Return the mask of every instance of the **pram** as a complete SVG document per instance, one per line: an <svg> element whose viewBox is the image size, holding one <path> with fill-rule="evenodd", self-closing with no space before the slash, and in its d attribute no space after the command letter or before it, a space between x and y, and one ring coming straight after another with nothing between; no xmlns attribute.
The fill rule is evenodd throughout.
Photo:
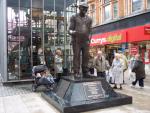
<svg viewBox="0 0 150 113"><path fill-rule="evenodd" d="M55 85L55 81L52 75L47 73L48 71L48 70L47 66L43 65L37 65L39 66L34 66L32 69L32 75L34 79L32 86L32 91L36 92L37 88L42 85L43 85L49 90L53 90L53 89Z"/></svg>

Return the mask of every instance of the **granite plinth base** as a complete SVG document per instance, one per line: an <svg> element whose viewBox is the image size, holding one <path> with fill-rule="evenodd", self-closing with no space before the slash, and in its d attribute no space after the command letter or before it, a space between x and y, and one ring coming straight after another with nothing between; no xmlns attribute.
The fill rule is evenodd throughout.
<svg viewBox="0 0 150 113"><path fill-rule="evenodd" d="M122 94L114 92L114 91L106 81L105 79L97 78L86 78L76 79L73 77L63 77L59 83L58 86L55 91L52 92L52 91L42 93L42 97L59 110L60 112L65 113L78 113L92 110L105 108L110 107L123 105L132 103L132 98L133 97Z"/></svg>

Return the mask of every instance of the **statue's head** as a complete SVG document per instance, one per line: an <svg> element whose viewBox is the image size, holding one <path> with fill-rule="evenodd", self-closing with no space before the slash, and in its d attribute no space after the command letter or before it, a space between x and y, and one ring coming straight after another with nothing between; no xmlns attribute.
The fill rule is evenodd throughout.
<svg viewBox="0 0 150 113"><path fill-rule="evenodd" d="M86 3L80 3L79 6L80 13L84 13L85 14L87 12L88 8L88 4Z"/></svg>

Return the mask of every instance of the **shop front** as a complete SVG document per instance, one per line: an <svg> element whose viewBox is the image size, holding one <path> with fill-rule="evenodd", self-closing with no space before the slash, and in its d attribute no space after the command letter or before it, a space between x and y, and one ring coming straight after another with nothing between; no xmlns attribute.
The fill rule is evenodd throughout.
<svg viewBox="0 0 150 113"><path fill-rule="evenodd" d="M1 37L0 46L0 73L2 77L2 82L14 82L30 80L32 79L32 67L40 64L44 64L51 68L51 64L54 65L53 58L56 49L60 48L63 52L63 58L66 66L66 60L70 52L70 48L71 37L68 35L66 30L69 19L71 15L76 13L76 8L75 6L76 0L70 0L66 2L65 0L0 0L0 15L1 19L0 24L0 39Z"/></svg>
<svg viewBox="0 0 150 113"><path fill-rule="evenodd" d="M150 30L150 24L145 25L141 26L140 26L128 28L129 29L124 29L111 32L104 33L100 34L96 34L92 36L91 41L91 45L90 43L91 48L97 48L95 49L104 48L106 49L103 49L106 54L109 58L110 61L110 59L112 60L115 52L121 51L126 54L127 57L129 58L137 53L139 53L142 57L142 58L145 63L146 64L150 64Z"/></svg>

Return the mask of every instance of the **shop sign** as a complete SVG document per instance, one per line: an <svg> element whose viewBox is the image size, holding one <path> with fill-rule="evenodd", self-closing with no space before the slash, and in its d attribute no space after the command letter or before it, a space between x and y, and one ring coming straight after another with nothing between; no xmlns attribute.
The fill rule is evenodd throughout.
<svg viewBox="0 0 150 113"><path fill-rule="evenodd" d="M91 39L91 44L103 44L107 42L106 38L105 37L103 38Z"/></svg>
<svg viewBox="0 0 150 113"><path fill-rule="evenodd" d="M149 34L150 36L150 27L149 26L145 26L144 29L145 34Z"/></svg>
<svg viewBox="0 0 150 113"><path fill-rule="evenodd" d="M132 46L130 49L130 54L132 55L136 55L138 52L138 46Z"/></svg>
<svg viewBox="0 0 150 113"><path fill-rule="evenodd" d="M120 33L119 35L109 36L108 35L107 42L114 43L114 42L122 40L122 35Z"/></svg>
<svg viewBox="0 0 150 113"><path fill-rule="evenodd" d="M126 42L126 32L117 32L113 33L108 33L96 35L92 36L90 45L93 46L98 45L102 45L116 43L121 43Z"/></svg>

